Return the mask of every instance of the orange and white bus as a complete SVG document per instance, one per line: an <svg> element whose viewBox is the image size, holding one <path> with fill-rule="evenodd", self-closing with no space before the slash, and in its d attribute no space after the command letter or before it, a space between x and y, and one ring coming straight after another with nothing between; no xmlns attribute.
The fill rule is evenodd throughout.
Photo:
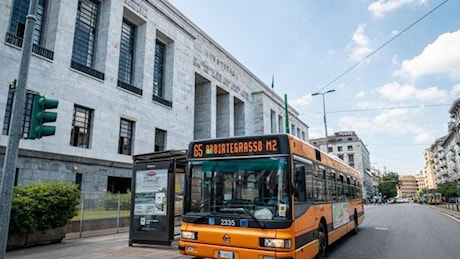
<svg viewBox="0 0 460 260"><path fill-rule="evenodd" d="M184 211L182 218L179 250L181 254L204 258L311 258L325 255L328 246L349 232L357 233L359 224L363 223L364 215L360 174L341 160L324 153L313 146L289 134L266 135L224 138L193 141L189 146L185 180Z"/></svg>

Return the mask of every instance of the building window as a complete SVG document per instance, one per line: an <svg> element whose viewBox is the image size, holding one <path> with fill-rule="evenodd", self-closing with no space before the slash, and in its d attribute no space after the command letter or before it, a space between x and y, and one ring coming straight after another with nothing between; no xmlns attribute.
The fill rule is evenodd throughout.
<svg viewBox="0 0 460 260"><path fill-rule="evenodd" d="M352 145L348 145L347 148L348 151L353 151L353 146Z"/></svg>
<svg viewBox="0 0 460 260"><path fill-rule="evenodd" d="M81 190L83 176L82 173L76 173L75 183L78 187L78 190L82 191Z"/></svg>
<svg viewBox="0 0 460 260"><path fill-rule="evenodd" d="M71 134L70 145L78 147L89 148L90 135L92 116L92 110L90 109L75 105L74 109Z"/></svg>
<svg viewBox="0 0 460 260"><path fill-rule="evenodd" d="M342 152L343 150L342 146L337 146L337 150L338 152Z"/></svg>
<svg viewBox="0 0 460 260"><path fill-rule="evenodd" d="M10 26L9 31L10 34L21 39L25 38L24 37L26 24L26 18L29 12L30 0L14 0L13 6ZM40 46L42 36L43 28L43 21L45 13L45 0L39 0L38 3L35 23L32 40L32 43Z"/></svg>
<svg viewBox="0 0 460 260"><path fill-rule="evenodd" d="M23 114L22 131L22 135L23 137L27 137L28 135L30 124L34 94L31 93L27 93L26 95L24 115ZM11 121L13 103L15 91L11 89L9 89L6 107L5 112L4 120L3 124L2 135L8 135L9 133Z"/></svg>
<svg viewBox="0 0 460 260"><path fill-rule="evenodd" d="M155 145L154 150L155 152L160 151L164 151L166 146L166 134L167 132L163 130L159 129L155 129Z"/></svg>
<svg viewBox="0 0 460 260"><path fill-rule="evenodd" d="M343 154L339 154L338 156L342 161L344 159Z"/></svg>
<svg viewBox="0 0 460 260"><path fill-rule="evenodd" d="M134 122L125 119L121 119L120 122L119 140L118 149L118 153L121 154L131 155L132 154L133 134Z"/></svg>
<svg viewBox="0 0 460 260"><path fill-rule="evenodd" d="M153 85L153 95L162 98L164 98L164 85L165 69L164 71L165 64L166 48L166 44L165 44L157 39L156 41L155 50L154 66Z"/></svg>
<svg viewBox="0 0 460 260"><path fill-rule="evenodd" d="M271 123L271 133L275 133L277 132L276 127L277 127L276 116L276 112L272 110L271 111L271 119L270 117Z"/></svg>
<svg viewBox="0 0 460 260"><path fill-rule="evenodd" d="M119 193L126 194L131 188L131 178L121 177L108 176L107 183L107 192L113 193L114 194Z"/></svg>
<svg viewBox="0 0 460 260"><path fill-rule="evenodd" d="M118 80L126 84L133 84L134 68L135 43L136 31L136 26L128 21L124 19L122 25L122 29L120 47L119 69L118 72Z"/></svg>
<svg viewBox="0 0 460 260"><path fill-rule="evenodd" d="M96 46L96 40L97 26L99 11L99 3L92 0L79 0L78 5L73 43L72 60L71 67L103 80L104 78L104 74L95 70L94 69Z"/></svg>
<svg viewBox="0 0 460 260"><path fill-rule="evenodd" d="M354 162L354 154L348 154L348 161L351 162L349 163Z"/></svg>
<svg viewBox="0 0 460 260"><path fill-rule="evenodd" d="M6 42L22 48L25 31L26 24L26 20L29 10L30 0L15 0L13 3L10 26L7 35ZM53 52L43 48L44 39L44 24L46 5L46 0L39 0L37 7L36 19L32 36L32 52L44 57L52 60L54 55Z"/></svg>
<svg viewBox="0 0 460 260"><path fill-rule="evenodd" d="M328 146L327 149L328 153L332 153L333 152L333 148Z"/></svg>

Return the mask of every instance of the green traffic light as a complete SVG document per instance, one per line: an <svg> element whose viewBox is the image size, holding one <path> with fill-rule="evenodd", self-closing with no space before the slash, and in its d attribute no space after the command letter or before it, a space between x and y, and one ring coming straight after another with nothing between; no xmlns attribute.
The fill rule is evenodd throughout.
<svg viewBox="0 0 460 260"><path fill-rule="evenodd" d="M57 112L51 112L46 109L54 109L58 107L59 101L54 99L48 99L41 95L37 93L34 97L30 124L29 131L27 139L33 139L40 138L44 136L50 136L55 134L56 126L44 125L44 123L55 122L57 118Z"/></svg>

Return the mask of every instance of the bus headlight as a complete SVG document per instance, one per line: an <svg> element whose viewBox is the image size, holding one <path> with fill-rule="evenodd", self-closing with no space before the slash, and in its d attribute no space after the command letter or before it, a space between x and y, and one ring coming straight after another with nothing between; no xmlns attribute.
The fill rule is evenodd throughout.
<svg viewBox="0 0 460 260"><path fill-rule="evenodd" d="M261 245L265 247L284 248L291 248L291 240L289 239L275 239L263 238L263 245Z"/></svg>
<svg viewBox="0 0 460 260"><path fill-rule="evenodd" d="M181 238L186 239L197 240L197 232L187 231L185 231L181 230Z"/></svg>

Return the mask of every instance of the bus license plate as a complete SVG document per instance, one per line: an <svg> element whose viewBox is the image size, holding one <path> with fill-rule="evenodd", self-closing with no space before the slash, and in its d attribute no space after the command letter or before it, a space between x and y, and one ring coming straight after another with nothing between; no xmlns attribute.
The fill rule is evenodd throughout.
<svg viewBox="0 0 460 260"><path fill-rule="evenodd" d="M218 257L221 258L225 258L234 259L234 254L233 252L225 251L218 251Z"/></svg>

